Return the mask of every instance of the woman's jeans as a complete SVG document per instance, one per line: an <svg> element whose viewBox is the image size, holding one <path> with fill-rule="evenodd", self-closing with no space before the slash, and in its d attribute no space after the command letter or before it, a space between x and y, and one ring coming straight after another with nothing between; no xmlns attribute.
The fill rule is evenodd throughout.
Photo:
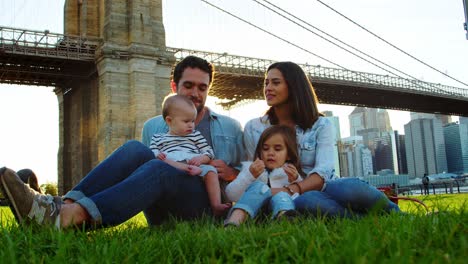
<svg viewBox="0 0 468 264"><path fill-rule="evenodd" d="M151 150L138 141L132 140L118 148L87 175L69 192L63 198L73 200L87 210L93 222L105 226L113 226L124 222L143 210L149 225L162 223L170 215L177 218L188 219L194 218L210 212L209 199L202 178L191 176L182 171L176 169L162 161L156 159Z"/></svg>
<svg viewBox="0 0 468 264"><path fill-rule="evenodd" d="M272 213L272 217L275 218L280 211L287 211L295 209L294 203L290 195L285 192L280 192L272 196L271 189L264 183L260 181L255 181L249 186L239 200L233 207L231 211L235 209L242 209L248 213L253 219L265 205L269 204L268 210L269 208Z"/></svg>
<svg viewBox="0 0 468 264"><path fill-rule="evenodd" d="M339 178L339 179L328 181L323 191L308 191L293 200L294 204L293 208L302 213L307 213L315 216L338 217L346 217L346 218L363 216L371 211L382 212L400 211L399 207L388 199L383 193L367 183L356 178ZM258 182L254 182L245 192L233 209L238 208L245 210L251 217L256 216L261 208L265 206L271 194L270 190L265 184ZM271 206L275 215L275 208L273 204Z"/></svg>
<svg viewBox="0 0 468 264"><path fill-rule="evenodd" d="M337 217L357 217L362 216L372 211L379 212L383 212L400 211L399 207L394 203L389 200L385 194L367 183L357 178L339 178L339 179L328 181L323 191L312 191L306 192L294 200L297 210L301 212L306 212L316 216Z"/></svg>

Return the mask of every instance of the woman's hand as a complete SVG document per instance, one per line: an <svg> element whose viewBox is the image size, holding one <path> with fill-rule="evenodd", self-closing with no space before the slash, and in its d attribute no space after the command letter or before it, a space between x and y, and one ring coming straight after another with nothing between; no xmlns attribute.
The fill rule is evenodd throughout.
<svg viewBox="0 0 468 264"><path fill-rule="evenodd" d="M253 176L254 178L258 178L260 175L265 169L265 165L263 161L258 158L250 165L249 170Z"/></svg>
<svg viewBox="0 0 468 264"><path fill-rule="evenodd" d="M293 182L297 180L299 176L297 169L294 165L289 163L285 163L283 166L283 168L288 177L288 182L292 183Z"/></svg>

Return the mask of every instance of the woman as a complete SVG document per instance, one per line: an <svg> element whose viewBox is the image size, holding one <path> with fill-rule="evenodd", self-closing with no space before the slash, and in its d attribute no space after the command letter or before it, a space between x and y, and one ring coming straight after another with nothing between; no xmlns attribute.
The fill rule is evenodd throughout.
<svg viewBox="0 0 468 264"><path fill-rule="evenodd" d="M296 210L314 215L322 215L332 217L347 217L364 215L371 210L378 209L385 211L399 211L398 206L392 202L382 193L375 188L356 178L335 178L334 173L334 159L333 155L334 141L333 137L334 133L332 123L320 114L317 107L318 101L311 83L304 72L297 64L290 62L276 62L269 67L265 78L264 94L266 102L270 107L264 116L250 120L244 128L244 141L248 159L253 160L255 147L262 132L270 126L279 124L290 126L296 130L297 140L300 150L301 166L306 176L303 181L278 188L271 188L273 194L283 191L293 195L299 193L299 197L294 200ZM243 222L249 215L242 209L232 210L227 222L236 224ZM251 185L246 191L250 195L262 196L262 190ZM261 208L249 208L255 212Z"/></svg>

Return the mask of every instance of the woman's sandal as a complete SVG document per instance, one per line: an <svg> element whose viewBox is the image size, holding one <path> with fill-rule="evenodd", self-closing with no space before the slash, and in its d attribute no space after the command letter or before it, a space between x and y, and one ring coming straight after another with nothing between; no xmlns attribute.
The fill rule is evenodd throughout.
<svg viewBox="0 0 468 264"><path fill-rule="evenodd" d="M280 221L283 220L291 221L298 216L298 212L295 210L284 210L286 211L281 211L277 214L276 219Z"/></svg>

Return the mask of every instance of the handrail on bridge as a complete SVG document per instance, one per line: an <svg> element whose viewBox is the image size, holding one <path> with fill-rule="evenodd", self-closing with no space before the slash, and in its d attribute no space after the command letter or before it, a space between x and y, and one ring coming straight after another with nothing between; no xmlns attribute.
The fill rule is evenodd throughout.
<svg viewBox="0 0 468 264"><path fill-rule="evenodd" d="M316 80L332 82L340 81L357 83L373 87L380 87L389 90L410 89L416 92L430 95L435 94L446 97L459 99L468 101L468 89L466 89L439 84L391 76L327 67L316 65L300 64L304 71L309 74L312 80ZM176 60L180 60L189 55L194 55L204 58L216 65L218 72L263 77L268 66L276 61L271 60L241 56L227 54L177 48L167 47L167 50L175 54Z"/></svg>
<svg viewBox="0 0 468 264"><path fill-rule="evenodd" d="M13 28L0 26L0 52L10 52L18 54L45 56L52 56L62 58L89 61L95 60L95 52L102 39L68 35L48 32L48 30L40 31ZM409 89L420 94L434 95L468 101L468 89L461 88L409 79L384 75L327 67L316 65L300 64L304 71L310 75L312 80L332 83L347 82L351 85L357 84L374 88L390 90L405 90ZM173 53L177 60L189 55L195 55L206 59L216 65L218 72L239 75L263 77L268 66L276 61L228 54L167 47L167 51Z"/></svg>
<svg viewBox="0 0 468 264"><path fill-rule="evenodd" d="M34 55L55 56L71 59L88 60L94 60L94 55L100 39L54 33L52 33L47 30L43 31L38 31L0 26L0 49L18 54Z"/></svg>

